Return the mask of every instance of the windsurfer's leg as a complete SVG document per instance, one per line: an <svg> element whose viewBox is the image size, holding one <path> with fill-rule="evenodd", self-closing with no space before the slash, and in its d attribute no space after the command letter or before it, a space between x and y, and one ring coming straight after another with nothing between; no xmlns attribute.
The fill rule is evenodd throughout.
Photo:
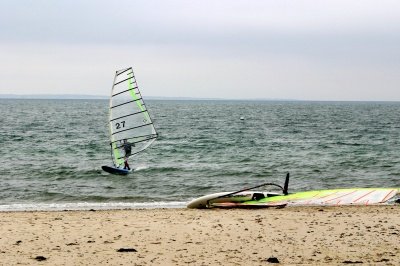
<svg viewBox="0 0 400 266"><path fill-rule="evenodd" d="M124 169L126 169L130 170L129 164L128 163L126 159L124 162Z"/></svg>

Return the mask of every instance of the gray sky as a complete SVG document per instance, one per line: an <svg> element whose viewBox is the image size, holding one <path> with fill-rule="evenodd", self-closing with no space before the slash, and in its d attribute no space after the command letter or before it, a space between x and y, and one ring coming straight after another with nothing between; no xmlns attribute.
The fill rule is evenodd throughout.
<svg viewBox="0 0 400 266"><path fill-rule="evenodd" d="M400 100L400 1L302 0L202 0L194 1L188 0L64 1L37 0L25 1L1 0L0 5L0 94L82 94L109 95L115 70L133 66L143 96L169 96L192 97L294 99L317 100Z"/></svg>

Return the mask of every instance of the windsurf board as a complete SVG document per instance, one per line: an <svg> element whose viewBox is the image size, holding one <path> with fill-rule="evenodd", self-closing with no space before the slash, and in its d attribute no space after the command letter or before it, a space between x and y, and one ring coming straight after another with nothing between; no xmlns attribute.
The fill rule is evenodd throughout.
<svg viewBox="0 0 400 266"><path fill-rule="evenodd" d="M248 191L243 191L235 194L231 194L235 192L223 192L215 193L203 196L193 200L186 206L189 208L198 209L207 208L215 204L224 203L236 203L250 201L259 199L270 196L272 194L277 195L281 195L279 194L270 192ZM225 197L224 195L229 195Z"/></svg>
<svg viewBox="0 0 400 266"><path fill-rule="evenodd" d="M107 172L111 174L126 175L132 172L132 170L125 169L116 167L104 166L102 166L102 169Z"/></svg>

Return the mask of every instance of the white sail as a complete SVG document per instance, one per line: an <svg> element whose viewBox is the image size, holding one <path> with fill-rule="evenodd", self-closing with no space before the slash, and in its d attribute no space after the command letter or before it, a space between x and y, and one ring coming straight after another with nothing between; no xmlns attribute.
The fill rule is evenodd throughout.
<svg viewBox="0 0 400 266"><path fill-rule="evenodd" d="M115 166L119 166L123 164L125 158L138 153L146 149L156 139L157 134L147 109L140 93L132 68L116 71L110 101L109 117L110 137L110 141L113 161ZM126 145L129 145L131 150L130 154L126 154Z"/></svg>

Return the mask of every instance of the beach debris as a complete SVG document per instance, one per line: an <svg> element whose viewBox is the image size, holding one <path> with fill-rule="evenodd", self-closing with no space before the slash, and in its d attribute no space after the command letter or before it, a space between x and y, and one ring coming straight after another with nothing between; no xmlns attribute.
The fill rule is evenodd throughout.
<svg viewBox="0 0 400 266"><path fill-rule="evenodd" d="M118 252L137 252L137 250L133 248L121 248L116 251Z"/></svg>
<svg viewBox="0 0 400 266"><path fill-rule="evenodd" d="M47 258L43 256L37 256L36 255L35 260L39 261L43 261L47 260Z"/></svg>
<svg viewBox="0 0 400 266"><path fill-rule="evenodd" d="M377 262L388 262L389 260L390 259L386 259L384 258L378 261L374 261Z"/></svg>
<svg viewBox="0 0 400 266"><path fill-rule="evenodd" d="M351 261L347 260L342 262L345 264L361 264L364 262L360 261Z"/></svg>
<svg viewBox="0 0 400 266"><path fill-rule="evenodd" d="M264 261L267 261L265 262L272 263L280 263L278 259L279 258L274 257L270 257Z"/></svg>
<svg viewBox="0 0 400 266"><path fill-rule="evenodd" d="M15 245L18 245L23 242L21 240L17 240L19 241L16 241Z"/></svg>

